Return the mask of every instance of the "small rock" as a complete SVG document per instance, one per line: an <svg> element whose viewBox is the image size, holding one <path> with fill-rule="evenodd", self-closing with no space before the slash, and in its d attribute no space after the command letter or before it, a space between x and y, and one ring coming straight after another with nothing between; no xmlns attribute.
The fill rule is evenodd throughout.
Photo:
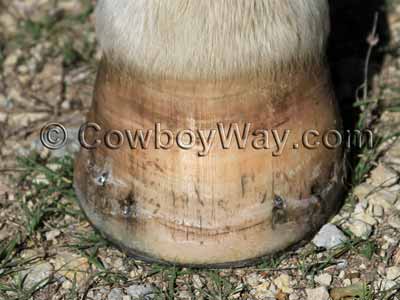
<svg viewBox="0 0 400 300"><path fill-rule="evenodd" d="M353 285L352 284L351 279L347 278L343 280L343 286L346 287Z"/></svg>
<svg viewBox="0 0 400 300"><path fill-rule="evenodd" d="M395 281L400 279L400 267L395 266L387 269L386 273L387 273L386 277L388 280L392 280Z"/></svg>
<svg viewBox="0 0 400 300"><path fill-rule="evenodd" d="M17 51L14 52L7 56L3 63L4 67L7 68L11 68L15 67L22 54L22 52L17 50Z"/></svg>
<svg viewBox="0 0 400 300"><path fill-rule="evenodd" d="M289 297L289 300L300 300L300 299L299 295L295 294L291 294Z"/></svg>
<svg viewBox="0 0 400 300"><path fill-rule="evenodd" d="M392 227L396 229L400 229L400 216L396 214L392 215L391 215L388 220L388 224Z"/></svg>
<svg viewBox="0 0 400 300"><path fill-rule="evenodd" d="M329 287L332 282L332 276L330 274L326 273L324 274L323 274L316 276L314 280L319 284L323 286Z"/></svg>
<svg viewBox="0 0 400 300"><path fill-rule="evenodd" d="M8 115L6 113L0 112L0 123L5 123L7 121Z"/></svg>
<svg viewBox="0 0 400 300"><path fill-rule="evenodd" d="M73 286L72 282L71 282L68 280L64 280L64 282L62 284L62 288L66 290L70 290Z"/></svg>
<svg viewBox="0 0 400 300"><path fill-rule="evenodd" d="M371 192L374 188L374 187L369 185L369 184L364 183L364 184L359 185L353 190L353 194L361 201L365 199Z"/></svg>
<svg viewBox="0 0 400 300"><path fill-rule="evenodd" d="M17 128L19 128L26 127L35 122L39 121L44 120L49 117L47 113L18 113L9 116L9 122L10 126Z"/></svg>
<svg viewBox="0 0 400 300"><path fill-rule="evenodd" d="M366 239L372 234L373 228L372 226L362 221L358 220L353 220L349 222L348 227L349 229L354 235L363 239Z"/></svg>
<svg viewBox="0 0 400 300"><path fill-rule="evenodd" d="M283 274L274 280L274 283L277 287L279 289L283 292L287 294L289 294L293 292L293 290L290 286L290 278L287 274Z"/></svg>
<svg viewBox="0 0 400 300"><path fill-rule="evenodd" d="M359 213L357 213L352 215L352 218L359 220L363 222L372 226L376 225L378 223L376 219L369 215L363 212Z"/></svg>
<svg viewBox="0 0 400 300"><path fill-rule="evenodd" d="M400 247L393 256L394 263L396 266L400 266Z"/></svg>
<svg viewBox="0 0 400 300"><path fill-rule="evenodd" d="M348 262L347 260L343 259L342 260L338 260L337 267L340 270L346 269L347 268L349 263Z"/></svg>
<svg viewBox="0 0 400 300"><path fill-rule="evenodd" d="M275 286L271 289L271 284L268 282L264 282L264 283L257 286L253 294L254 295L256 299L275 300L277 292Z"/></svg>
<svg viewBox="0 0 400 300"><path fill-rule="evenodd" d="M124 295L122 299L123 300L131 300L131 296L127 295Z"/></svg>
<svg viewBox="0 0 400 300"><path fill-rule="evenodd" d="M382 206L378 205L373 205L372 208L372 214L376 217L383 217L384 215L384 210Z"/></svg>
<svg viewBox="0 0 400 300"><path fill-rule="evenodd" d="M126 291L128 295L132 297L134 299L152 299L154 296L154 292L152 287L148 285L132 285L128 287Z"/></svg>
<svg viewBox="0 0 400 300"><path fill-rule="evenodd" d="M23 277L26 277L24 283L24 287L28 289L32 288L38 284L40 285L44 285L47 281L51 277L53 272L53 268L51 264L46 262L42 263L41 263L34 266L30 269L29 270L25 270L21 272Z"/></svg>
<svg viewBox="0 0 400 300"><path fill-rule="evenodd" d="M360 202L356 204L354 211L355 214L361 214L365 212L365 211L368 207L368 203L365 201L360 201Z"/></svg>
<svg viewBox="0 0 400 300"><path fill-rule="evenodd" d="M397 201L397 195L393 193L389 192L385 190L379 190L381 191L374 192L369 198L369 203L374 205L378 205L382 207L384 211L389 213L392 212L394 203Z"/></svg>
<svg viewBox="0 0 400 300"><path fill-rule="evenodd" d="M42 185L48 185L50 184L46 176L47 175L41 174L40 174L34 178L33 181L35 184Z"/></svg>
<svg viewBox="0 0 400 300"><path fill-rule="evenodd" d="M331 249L340 245L348 239L341 230L338 229L335 225L331 224L326 224L328 225L323 226L319 233L314 237L313 242L317 247L328 249Z"/></svg>
<svg viewBox="0 0 400 300"><path fill-rule="evenodd" d="M61 275L73 282L76 275L76 281L80 282L84 281L87 277L89 275L88 272L90 266L87 258L65 251L66 252L59 252L56 257L54 262L55 268L58 272Z"/></svg>
<svg viewBox="0 0 400 300"><path fill-rule="evenodd" d="M192 280L194 288L199 290L203 288L204 284L199 275L195 274L192 276Z"/></svg>
<svg viewBox="0 0 400 300"><path fill-rule="evenodd" d="M371 173L370 177L368 180L371 184L375 186L384 187L391 186L397 183L398 177L396 173L391 170L387 168L382 164L379 164Z"/></svg>
<svg viewBox="0 0 400 300"><path fill-rule="evenodd" d="M332 300L336 300L353 299L356 297L358 297L364 293L365 293L365 291L366 287L364 283L360 283L362 284L358 284L339 288L335 288L331 289L330 293Z"/></svg>
<svg viewBox="0 0 400 300"><path fill-rule="evenodd" d="M246 275L246 280L247 284L251 286L252 287L258 286L260 282L260 278L258 274L256 273L252 273L247 276Z"/></svg>
<svg viewBox="0 0 400 300"><path fill-rule="evenodd" d="M180 291L177 298L180 299L184 300L185 299L191 299L191 293L189 291L183 290L185 291Z"/></svg>
<svg viewBox="0 0 400 300"><path fill-rule="evenodd" d="M330 296L326 287L318 287L320 288L312 289L306 289L307 299L310 300L329 300L330 298Z"/></svg>
<svg viewBox="0 0 400 300"><path fill-rule="evenodd" d="M376 291L378 292L382 292L392 290L397 284L396 282L391 280L383 279L384 280L379 280L375 282L374 286Z"/></svg>
<svg viewBox="0 0 400 300"><path fill-rule="evenodd" d="M61 235L61 234L60 230L53 230L46 233L46 240L50 241L54 240Z"/></svg>
<svg viewBox="0 0 400 300"><path fill-rule="evenodd" d="M107 298L109 300L123 300L123 290L119 288L115 288L113 289L112 289Z"/></svg>

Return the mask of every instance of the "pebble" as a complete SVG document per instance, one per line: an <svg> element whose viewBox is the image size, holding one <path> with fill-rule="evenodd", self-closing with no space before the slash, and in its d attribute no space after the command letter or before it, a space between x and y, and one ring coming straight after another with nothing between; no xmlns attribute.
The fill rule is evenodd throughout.
<svg viewBox="0 0 400 300"><path fill-rule="evenodd" d="M252 273L247 276L246 275L246 280L247 284L251 286L252 287L258 286L260 282L260 278L258 274L256 273Z"/></svg>
<svg viewBox="0 0 400 300"><path fill-rule="evenodd" d="M148 285L132 285L128 287L126 291L128 295L132 297L132 299L152 299L154 295L154 292L152 287Z"/></svg>
<svg viewBox="0 0 400 300"><path fill-rule="evenodd" d="M396 229L400 229L400 216L396 214L392 215L388 218L388 224L392 227Z"/></svg>
<svg viewBox="0 0 400 300"><path fill-rule="evenodd" d="M61 235L61 231L59 230L51 230L53 231L46 232L46 240L50 241L54 240Z"/></svg>
<svg viewBox="0 0 400 300"><path fill-rule="evenodd" d="M290 279L289 275L285 274L283 274L274 280L274 283L277 287L279 289L283 292L287 294L293 293L293 289L290 286Z"/></svg>
<svg viewBox="0 0 400 300"><path fill-rule="evenodd" d="M88 275L87 272L89 270L90 266L87 258L66 251L62 252L59 252L54 261L55 269L59 271L57 272L69 280L73 282L75 279L75 275L77 281L80 282L84 281Z"/></svg>
<svg viewBox="0 0 400 300"><path fill-rule="evenodd" d="M330 296L326 287L318 287L320 288L310 289L306 289L307 299L308 300L329 300L330 298Z"/></svg>
<svg viewBox="0 0 400 300"><path fill-rule="evenodd" d="M348 227L349 229L354 235L363 239L368 239L368 237L372 234L373 228L372 226L362 221L358 220L352 220L348 223Z"/></svg>
<svg viewBox="0 0 400 300"><path fill-rule="evenodd" d="M392 267L391 267L386 270L386 278L389 280L394 280L392 281L400 280L400 267L396 266Z"/></svg>
<svg viewBox="0 0 400 300"><path fill-rule="evenodd" d="M43 262L32 267L31 269L24 271L21 272L23 278L25 277L24 283L24 287L27 289L33 288L35 285L40 284L45 284L47 280L45 279L49 279L53 272L53 267L50 263L46 262Z"/></svg>
<svg viewBox="0 0 400 300"><path fill-rule="evenodd" d="M357 213L352 215L352 218L356 220L359 220L363 222L372 226L376 225L378 223L376 219L369 215L363 212L359 213Z"/></svg>
<svg viewBox="0 0 400 300"><path fill-rule="evenodd" d="M374 283L375 290L378 292L388 291L394 288L397 284L395 281L384 279L380 280L379 280Z"/></svg>
<svg viewBox="0 0 400 300"><path fill-rule="evenodd" d="M374 188L374 187L369 185L369 184L364 183L364 184L359 185L353 190L353 194L361 201L365 199L371 192Z"/></svg>
<svg viewBox="0 0 400 300"><path fill-rule="evenodd" d="M373 216L380 218L384 216L384 210L382 206L378 205L373 205L372 208L372 212Z"/></svg>
<svg viewBox="0 0 400 300"><path fill-rule="evenodd" d="M337 267L340 270L342 270L348 267L348 261L344 259L340 260L338 260Z"/></svg>
<svg viewBox="0 0 400 300"><path fill-rule="evenodd" d="M0 123L5 123L7 121L8 115L6 113L0 112Z"/></svg>
<svg viewBox="0 0 400 300"><path fill-rule="evenodd" d="M289 300L300 300L300 299L299 295L295 294L291 294L290 296L289 294Z"/></svg>
<svg viewBox="0 0 400 300"><path fill-rule="evenodd" d="M6 68L14 68L22 54L21 50L18 50L14 52L7 56L3 63L3 66Z"/></svg>
<svg viewBox="0 0 400 300"><path fill-rule="evenodd" d="M255 290L254 295L256 299L269 300L275 300L277 292L275 286L270 286L272 285L268 282L264 282L264 283L259 285Z"/></svg>
<svg viewBox="0 0 400 300"><path fill-rule="evenodd" d="M351 280L347 278L343 280L343 286L346 287L353 285L352 284Z"/></svg>
<svg viewBox="0 0 400 300"><path fill-rule="evenodd" d="M323 286L329 287L332 282L332 276L330 274L326 273L324 274L319 275L314 278L315 282Z"/></svg>
<svg viewBox="0 0 400 300"><path fill-rule="evenodd" d="M199 275L195 274L192 276L192 280L194 288L200 290L204 285L204 284Z"/></svg>
<svg viewBox="0 0 400 300"><path fill-rule="evenodd" d="M372 183L373 185L381 187L383 186L385 187L392 186L396 184L398 179L398 175L390 169L386 168L383 164L379 164L371 173L370 177L368 181Z"/></svg>
<svg viewBox="0 0 400 300"><path fill-rule="evenodd" d="M331 249L340 245L344 242L348 240L348 239L341 230L336 227L336 226L332 224L328 224L324 226L323 226L319 233L314 237L313 242L317 247L328 249Z"/></svg>
<svg viewBox="0 0 400 300"><path fill-rule="evenodd" d="M112 289L107 298L109 300L123 300L123 290L119 288L115 288L113 289Z"/></svg>

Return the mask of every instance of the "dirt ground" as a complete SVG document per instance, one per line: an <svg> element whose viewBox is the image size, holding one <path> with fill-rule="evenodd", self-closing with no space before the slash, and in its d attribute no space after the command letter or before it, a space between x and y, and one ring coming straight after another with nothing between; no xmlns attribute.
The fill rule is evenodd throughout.
<svg viewBox="0 0 400 300"><path fill-rule="evenodd" d="M399 0L342 1L332 4L333 32L329 55L337 94L340 100L346 128L363 130L371 129L376 137L374 147L354 150L349 153L350 177L348 181L349 192L342 209L325 228L333 236L341 240L335 247L322 246L326 241L311 241L296 250L271 257L254 267L228 270L200 270L150 265L132 259L112 246L91 228L78 207L72 185L73 158L78 148L76 140L71 139L61 151L48 151L39 142L39 130L49 122L63 123L72 134L85 121L85 114L90 106L97 64L101 54L96 43L93 25L94 0L0 0L0 299L95 299L123 300L144 299L275 299L281 300L400 299L400 142L398 138L400 131L400 4ZM374 22L375 12L379 18Z"/></svg>

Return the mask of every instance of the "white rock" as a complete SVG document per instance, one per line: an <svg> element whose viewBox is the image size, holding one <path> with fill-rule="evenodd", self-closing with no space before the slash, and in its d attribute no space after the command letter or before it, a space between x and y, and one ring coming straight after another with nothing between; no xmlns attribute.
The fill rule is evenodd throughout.
<svg viewBox="0 0 400 300"><path fill-rule="evenodd" d="M362 221L358 220L353 220L349 222L348 227L349 229L354 235L363 239L366 239L372 234L373 228L372 226Z"/></svg>
<svg viewBox="0 0 400 300"><path fill-rule="evenodd" d="M378 205L382 207L383 208L385 212L390 213L393 211L393 204L397 199L397 197L388 191L382 190L372 194L369 199L369 203L373 205Z"/></svg>
<svg viewBox="0 0 400 300"><path fill-rule="evenodd" d="M324 226L323 226L319 233L314 237L313 242L317 247L319 247L327 249L331 249L339 245L348 240L348 239L341 230L336 227L336 226L332 224L328 224Z"/></svg>
<svg viewBox="0 0 400 300"><path fill-rule="evenodd" d="M353 285L352 284L351 280L347 278L343 280L343 286L346 287Z"/></svg>
<svg viewBox="0 0 400 300"><path fill-rule="evenodd" d="M246 280L247 284L251 286L252 287L258 286L260 282L260 276L256 273L252 273L247 276L246 275Z"/></svg>
<svg viewBox="0 0 400 300"><path fill-rule="evenodd" d="M357 213L352 215L352 218L358 220L359 220L363 222L372 226L376 225L378 223L376 219L369 215L363 212L359 213Z"/></svg>
<svg viewBox="0 0 400 300"><path fill-rule="evenodd" d="M6 58L3 63L4 67L6 68L10 68L15 67L21 55L21 52L19 51L15 51L17 52L12 53L6 57Z"/></svg>
<svg viewBox="0 0 400 300"><path fill-rule="evenodd" d="M128 287L126 291L128 295L132 297L132 299L152 299L154 295L154 292L152 287L148 285L132 285Z"/></svg>
<svg viewBox="0 0 400 300"><path fill-rule="evenodd" d="M73 286L72 282L68 280L65 280L62 284L62 288L66 290L68 290L72 288Z"/></svg>
<svg viewBox="0 0 400 300"><path fill-rule="evenodd" d="M382 280L376 281L374 285L376 291L379 292L388 291L393 289L397 284L396 282L391 280L384 279Z"/></svg>
<svg viewBox="0 0 400 300"><path fill-rule="evenodd" d="M131 300L131 296L127 295L124 295L122 299L123 300Z"/></svg>
<svg viewBox="0 0 400 300"><path fill-rule="evenodd" d="M378 167L373 170L368 180L370 183L376 186L391 186L397 183L398 177L396 173L391 170L387 168L382 164L379 164Z"/></svg>
<svg viewBox="0 0 400 300"><path fill-rule="evenodd" d="M330 296L326 287L318 287L320 288L312 289L306 289L307 299L308 300L329 300L330 298Z"/></svg>
<svg viewBox="0 0 400 300"><path fill-rule="evenodd" d="M14 114L10 116L9 117L9 125L17 128L26 127L30 124L38 121L43 120L48 117L48 113L17 113L19 114Z"/></svg>
<svg viewBox="0 0 400 300"><path fill-rule="evenodd" d="M44 262L45 263L41 263L34 266L30 269L29 270L25 270L21 272L24 278L26 275L26 278L24 282L24 287L28 289L33 288L36 284L42 285L46 283L47 283L48 278L49 280L52 275L53 271L53 267L50 263Z"/></svg>
<svg viewBox="0 0 400 300"><path fill-rule="evenodd" d="M332 281L332 276L330 274L326 273L318 275L314 278L315 282L323 286L329 287L331 285Z"/></svg>
<svg viewBox="0 0 400 300"><path fill-rule="evenodd" d="M354 188L353 193L360 201L364 200L371 192L374 188L374 187L368 184L364 183L365 184L361 184Z"/></svg>
<svg viewBox="0 0 400 300"><path fill-rule="evenodd" d="M108 295L107 299L110 300L123 300L123 290L119 288L115 288L113 289L112 289L110 293Z"/></svg>
<svg viewBox="0 0 400 300"><path fill-rule="evenodd" d="M396 215L391 215L388 220L388 224L392 227L396 229L400 229L400 216L395 214Z"/></svg>
<svg viewBox="0 0 400 300"><path fill-rule="evenodd" d="M0 123L5 123L7 121L8 115L6 113L0 112Z"/></svg>
<svg viewBox="0 0 400 300"><path fill-rule="evenodd" d="M346 269L348 266L348 261L344 259L340 260L338 260L337 267L340 270Z"/></svg>
<svg viewBox="0 0 400 300"><path fill-rule="evenodd" d="M373 205L372 208L372 214L376 217L383 217L384 215L384 210L382 206L378 205Z"/></svg>
<svg viewBox="0 0 400 300"><path fill-rule="evenodd" d="M60 230L51 230L53 231L46 232L46 240L50 241L54 240L61 235L61 234Z"/></svg>
<svg viewBox="0 0 400 300"><path fill-rule="evenodd" d="M295 294L291 294L290 296L289 294L289 300L300 300L300 299L299 295Z"/></svg>
<svg viewBox="0 0 400 300"><path fill-rule="evenodd" d="M255 289L253 294L256 299L260 299L267 300L272 299L270 300L275 300L276 290L272 290L270 289L271 285L269 282L265 282L262 284L258 285Z"/></svg>
<svg viewBox="0 0 400 300"><path fill-rule="evenodd" d="M392 280L397 281L395 280L400 280L400 267L396 266L395 266L387 269L386 272L387 273L386 277L388 280Z"/></svg>
<svg viewBox="0 0 400 300"><path fill-rule="evenodd" d="M199 289L197 290L203 289L201 288L205 285L204 284L199 275L195 274L192 276L192 280L194 288Z"/></svg>
<svg viewBox="0 0 400 300"><path fill-rule="evenodd" d="M293 290L290 286L290 279L289 275L285 274L283 274L274 280L274 283L277 287L279 289L284 293L289 294L293 292Z"/></svg>
<svg viewBox="0 0 400 300"><path fill-rule="evenodd" d="M368 207L368 203L365 201L360 201L360 202L356 204L354 211L355 214L361 214L365 212L365 211Z"/></svg>

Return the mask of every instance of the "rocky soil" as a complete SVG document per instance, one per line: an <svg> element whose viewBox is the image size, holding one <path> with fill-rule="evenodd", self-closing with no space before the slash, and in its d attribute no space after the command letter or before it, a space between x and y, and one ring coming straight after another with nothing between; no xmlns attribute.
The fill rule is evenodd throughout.
<svg viewBox="0 0 400 300"><path fill-rule="evenodd" d="M389 0L385 11L392 40L384 47L374 47L373 36L365 36L365 42L384 55L378 71L373 73L369 92L356 99L355 105L359 110L358 129L371 128L379 139L373 149L360 149L350 163L349 194L339 214L332 219L313 240L294 251L276 255L251 268L227 270L199 270L150 265L132 259L116 249L94 232L78 208L72 186L72 159L78 147L73 137L62 151L52 152L43 148L38 140L39 132L43 125L50 122L63 123L72 133L84 121L86 112L90 104L97 62L101 54L97 47L93 30L93 1L0 0L0 299L99 299L120 300L143 299L274 299L282 300L400 299L400 141L398 137L400 129L400 3ZM369 66L367 58L362 63ZM369 27L373 29L373 18Z"/></svg>

